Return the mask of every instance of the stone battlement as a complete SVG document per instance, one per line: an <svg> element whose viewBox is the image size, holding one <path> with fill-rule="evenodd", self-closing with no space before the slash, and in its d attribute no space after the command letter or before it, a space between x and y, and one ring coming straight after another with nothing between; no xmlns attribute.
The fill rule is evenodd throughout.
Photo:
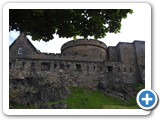
<svg viewBox="0 0 160 120"><path fill-rule="evenodd" d="M145 41L135 41L131 43L121 42L116 46L108 47L103 42L96 40L89 40L79 39L75 41L70 41L64 44L61 48L61 54L47 53L43 53L37 50L27 38L23 33L22 36L20 35L9 48L9 57L10 75L10 79L19 79L32 77L35 75L40 76L47 77L51 78L51 81L60 81L61 78L64 84L68 86L77 86L84 87L92 89L96 89L96 88L100 81L114 81L112 82L119 81L129 83L133 83L144 82L145 74Z"/></svg>
<svg viewBox="0 0 160 120"><path fill-rule="evenodd" d="M106 44L100 41L92 39L85 40L83 39L79 39L75 40L72 40L68 42L67 42L64 44L63 45L61 48L61 50L62 54L64 50L70 48L70 47L81 46L87 45L99 47L106 50L107 48Z"/></svg>
<svg viewBox="0 0 160 120"><path fill-rule="evenodd" d="M42 105L46 105L50 102L55 103L55 101L61 101L68 96L69 92L69 88L75 87L88 89L91 90L99 90L107 94L118 97L122 99L127 100L133 97L134 99L137 94L137 85L141 84L144 85L145 81L145 41L135 41L131 43L121 42L114 46L107 47L104 43L97 40L87 40L81 39L74 41L70 41L64 44L61 48L61 53L44 53L37 50L25 35L26 34L21 34L12 44L9 48L9 85L10 97L9 95L10 104L19 105L37 105L40 103L39 107L41 108Z"/></svg>
<svg viewBox="0 0 160 120"><path fill-rule="evenodd" d="M75 41L70 41L66 43L61 47L61 51L63 55L70 56L81 56L85 58L93 60L96 59L100 61L107 60L107 48L106 44L103 43L103 42L96 40L87 40L79 39Z"/></svg>

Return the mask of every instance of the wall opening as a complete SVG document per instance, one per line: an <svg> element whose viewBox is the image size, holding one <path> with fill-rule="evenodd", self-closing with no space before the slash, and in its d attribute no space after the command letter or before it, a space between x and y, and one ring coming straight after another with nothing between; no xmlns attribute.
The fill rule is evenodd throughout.
<svg viewBox="0 0 160 120"><path fill-rule="evenodd" d="M9 69L11 69L12 63L9 63Z"/></svg>
<svg viewBox="0 0 160 120"><path fill-rule="evenodd" d="M130 72L132 72L133 71L131 67L130 68Z"/></svg>
<svg viewBox="0 0 160 120"><path fill-rule="evenodd" d="M31 68L35 68L35 63L33 63L35 62L31 63Z"/></svg>
<svg viewBox="0 0 160 120"><path fill-rule="evenodd" d="M62 62L60 65L60 69L64 69L64 64Z"/></svg>
<svg viewBox="0 0 160 120"><path fill-rule="evenodd" d="M145 68L145 66L144 65L140 65L140 68L144 70Z"/></svg>
<svg viewBox="0 0 160 120"><path fill-rule="evenodd" d="M69 69L69 64L67 64L67 68Z"/></svg>
<svg viewBox="0 0 160 120"><path fill-rule="evenodd" d="M25 66L25 62L22 62L22 66L24 67Z"/></svg>
<svg viewBox="0 0 160 120"><path fill-rule="evenodd" d="M77 71L81 71L81 65L80 64L76 64L76 69Z"/></svg>
<svg viewBox="0 0 160 120"><path fill-rule="evenodd" d="M54 62L54 68L58 67L57 66L56 62L55 64Z"/></svg>
<svg viewBox="0 0 160 120"><path fill-rule="evenodd" d="M112 66L108 66L108 72L113 72L113 67Z"/></svg>
<svg viewBox="0 0 160 120"><path fill-rule="evenodd" d="M12 65L10 66L15 67L16 63L15 59L14 61L13 59L12 64Z"/></svg>
<svg viewBox="0 0 160 120"><path fill-rule="evenodd" d="M41 70L50 70L50 63L43 62L42 64L41 62Z"/></svg>
<svg viewBox="0 0 160 120"><path fill-rule="evenodd" d="M87 73L89 70L89 66L87 64Z"/></svg>
<svg viewBox="0 0 160 120"><path fill-rule="evenodd" d="M100 58L102 58L102 54L100 54Z"/></svg>
<svg viewBox="0 0 160 120"><path fill-rule="evenodd" d="M96 67L94 65L93 67L94 71Z"/></svg>
<svg viewBox="0 0 160 120"><path fill-rule="evenodd" d="M23 47L21 46L19 46L18 49L17 53L18 51L18 55L22 55L23 53Z"/></svg>

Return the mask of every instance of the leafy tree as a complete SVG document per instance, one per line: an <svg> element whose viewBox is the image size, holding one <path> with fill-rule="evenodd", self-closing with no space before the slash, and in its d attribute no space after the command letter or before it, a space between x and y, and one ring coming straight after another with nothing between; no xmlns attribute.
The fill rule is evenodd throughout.
<svg viewBox="0 0 160 120"><path fill-rule="evenodd" d="M123 18L127 18L127 14L134 12L130 9L10 9L9 12L9 31L14 29L18 31L25 32L27 33L25 34L31 35L33 40L38 40L42 39L44 41L48 41L54 38L52 34L58 34L60 38L61 37L65 37L67 38L72 37L76 38L76 36L84 36L82 37L86 38L89 36L94 36L95 38L96 39L105 37L106 33L116 33L120 32L121 26L121 21Z"/></svg>

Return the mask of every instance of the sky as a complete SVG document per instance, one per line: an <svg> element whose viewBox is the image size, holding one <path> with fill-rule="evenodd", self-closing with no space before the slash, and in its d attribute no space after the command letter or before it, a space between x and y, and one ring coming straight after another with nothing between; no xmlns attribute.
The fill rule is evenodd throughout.
<svg viewBox="0 0 160 120"><path fill-rule="evenodd" d="M102 39L97 39L103 42L108 46L115 46L119 43L117 42L132 42L135 40L140 40L144 41L147 39L146 36L147 31L147 27L146 27L148 24L146 20L147 19L147 14L145 10L146 9L140 8L137 8L133 9L133 14L128 14L128 16L127 18L122 20L122 23L121 32L116 34L112 33L107 33L106 37ZM72 40L72 38L66 39L68 38L59 38L56 34L54 39L49 41L50 42L45 42L41 40L40 42L38 41L32 41L32 37L31 36L27 36L28 38L36 48L42 52L51 53L60 53L61 46L66 42ZM10 31L9 36L9 45L11 45L15 39L19 36L19 32L15 31ZM78 37L76 38L80 38L82 37Z"/></svg>

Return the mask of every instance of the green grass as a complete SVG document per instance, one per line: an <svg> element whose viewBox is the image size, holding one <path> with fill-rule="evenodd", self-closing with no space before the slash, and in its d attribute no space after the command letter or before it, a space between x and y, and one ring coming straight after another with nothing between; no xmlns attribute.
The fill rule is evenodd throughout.
<svg viewBox="0 0 160 120"><path fill-rule="evenodd" d="M63 102L66 102L68 110L69 109L134 109L139 108L136 102L136 101L135 97L133 100L133 98L126 102L125 102L118 98L104 95L104 93L97 91L93 91L74 87L76 88L71 88L71 95Z"/></svg>
<svg viewBox="0 0 160 120"><path fill-rule="evenodd" d="M54 104L58 104L59 102L63 102L67 104L67 109L139 109L139 108L136 102L136 98L132 98L126 102L126 101L124 102L123 100L116 97L110 96L108 95L107 97L103 92L97 91L87 90L82 88L74 87L75 88L70 88L70 93L71 93L66 100L64 100L53 102L49 102L48 101L47 106L52 106ZM11 104L10 107L10 109L38 109L38 107L33 106L25 107L21 105L15 105Z"/></svg>

